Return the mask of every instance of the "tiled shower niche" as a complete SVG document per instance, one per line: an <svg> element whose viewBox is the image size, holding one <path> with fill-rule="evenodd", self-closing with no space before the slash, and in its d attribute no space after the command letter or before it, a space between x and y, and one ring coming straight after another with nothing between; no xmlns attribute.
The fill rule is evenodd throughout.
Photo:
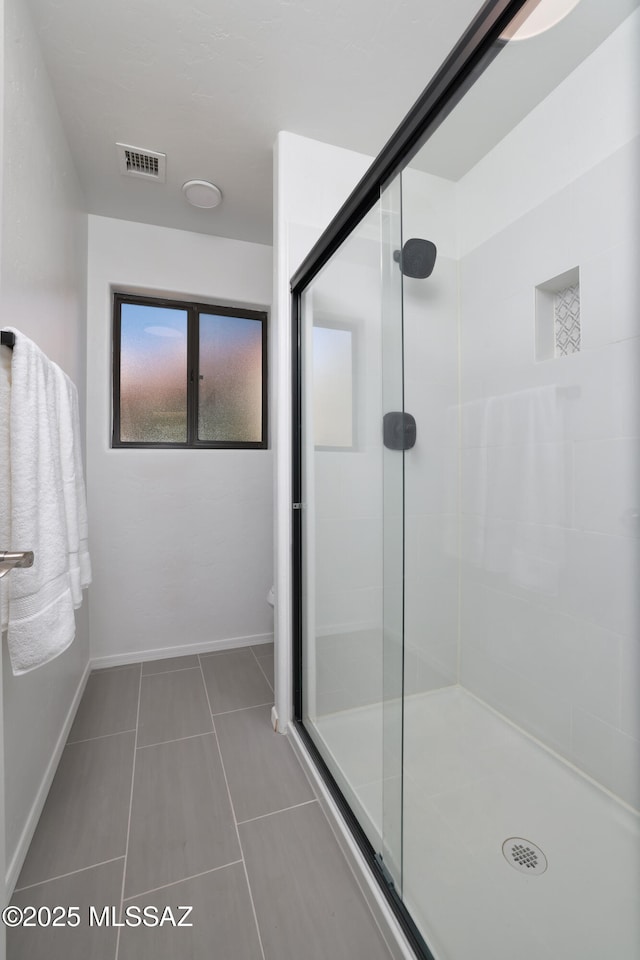
<svg viewBox="0 0 640 960"><path fill-rule="evenodd" d="M579 268L576 267L551 279L536 287L536 359L540 361L563 357L581 351L580 293Z"/></svg>

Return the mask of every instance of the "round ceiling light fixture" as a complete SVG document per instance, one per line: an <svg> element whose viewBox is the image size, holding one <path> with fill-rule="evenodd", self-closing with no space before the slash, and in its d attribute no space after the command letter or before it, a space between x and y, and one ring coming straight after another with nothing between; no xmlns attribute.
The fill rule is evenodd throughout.
<svg viewBox="0 0 640 960"><path fill-rule="evenodd" d="M222 201L222 194L219 188L214 184L208 181L200 180L189 180L183 184L182 190L186 198L190 204L196 207L204 209L210 209L218 206Z"/></svg>
<svg viewBox="0 0 640 960"><path fill-rule="evenodd" d="M519 11L501 35L502 40L526 40L545 32L553 27L567 16L578 4L580 0L529 0Z"/></svg>

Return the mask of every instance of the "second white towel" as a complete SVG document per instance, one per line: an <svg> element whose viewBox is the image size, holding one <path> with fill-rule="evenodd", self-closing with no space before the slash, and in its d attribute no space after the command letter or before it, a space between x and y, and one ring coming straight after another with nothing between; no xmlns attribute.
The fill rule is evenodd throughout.
<svg viewBox="0 0 640 960"><path fill-rule="evenodd" d="M82 463L79 413L77 389L70 379L54 362L53 366L56 378L61 476L66 521L70 586L74 607L78 608L82 602L82 591L91 583L91 571L88 547L88 530L86 500Z"/></svg>

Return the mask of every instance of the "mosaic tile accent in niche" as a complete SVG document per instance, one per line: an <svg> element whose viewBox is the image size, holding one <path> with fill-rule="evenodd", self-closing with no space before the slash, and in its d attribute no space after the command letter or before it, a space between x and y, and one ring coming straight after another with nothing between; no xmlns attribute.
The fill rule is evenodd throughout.
<svg viewBox="0 0 640 960"><path fill-rule="evenodd" d="M580 288L578 282L556 292L554 296L555 357L565 356L580 351L581 341L580 310Z"/></svg>

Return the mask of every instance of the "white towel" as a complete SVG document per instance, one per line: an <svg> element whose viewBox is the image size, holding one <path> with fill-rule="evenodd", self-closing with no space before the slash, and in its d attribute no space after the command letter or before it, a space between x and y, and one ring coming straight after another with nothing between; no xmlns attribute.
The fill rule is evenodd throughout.
<svg viewBox="0 0 640 960"><path fill-rule="evenodd" d="M62 653L74 639L75 625L68 559L69 551L61 470L57 376L53 365L35 344L16 330L11 369L10 432L11 482L11 550L34 550L35 560L32 569L15 568L7 578L9 582L9 605L7 638L13 673L19 675L37 667Z"/></svg>
<svg viewBox="0 0 640 960"><path fill-rule="evenodd" d="M0 346L0 551L9 549L11 533L10 511L11 507L10 469L9 424L11 375L11 352L9 348ZM8 620L8 576L0 579L0 628L5 631Z"/></svg>
<svg viewBox="0 0 640 960"><path fill-rule="evenodd" d="M564 531L561 524L566 523L565 496L564 451L561 412L557 402L556 386L547 386L524 392L521 415L524 432L524 441L518 474L518 520L514 529L510 570L511 581L525 589L551 596L557 595L564 558Z"/></svg>
<svg viewBox="0 0 640 960"><path fill-rule="evenodd" d="M81 451L80 426L77 390L74 384L54 362L53 366L56 378L57 402L59 422L60 456L61 472L67 532L69 577L74 607L78 608L82 602L82 590L91 583L91 571L88 547L88 530L86 500Z"/></svg>
<svg viewBox="0 0 640 960"><path fill-rule="evenodd" d="M462 548L465 559L494 573L507 574L512 583L527 590L548 595L557 595L564 554L565 496L563 422L555 386L546 386L494 397L468 404L462 415L474 426L478 446L467 449L467 460L474 474L466 492L467 534Z"/></svg>

